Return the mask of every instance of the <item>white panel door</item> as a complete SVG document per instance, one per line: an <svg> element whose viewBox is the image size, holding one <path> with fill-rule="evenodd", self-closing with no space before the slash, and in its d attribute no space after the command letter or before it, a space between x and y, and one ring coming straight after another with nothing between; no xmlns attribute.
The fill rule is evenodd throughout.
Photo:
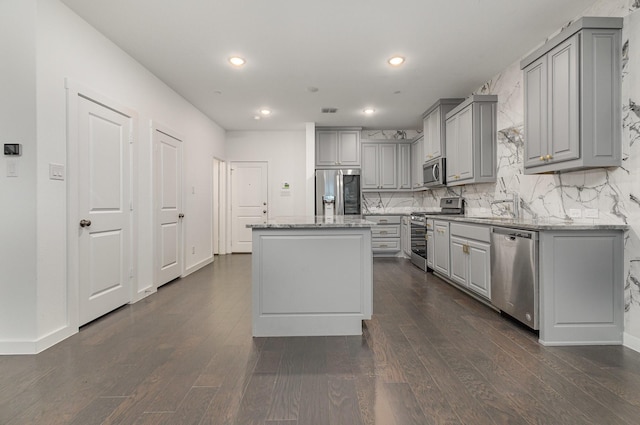
<svg viewBox="0 0 640 425"><path fill-rule="evenodd" d="M78 225L79 247L79 324L85 324L129 302L131 298L130 279L131 255L130 218L131 214L130 199L130 162L131 118L83 97L79 97L78 112L79 193L78 200L80 221Z"/></svg>
<svg viewBox="0 0 640 425"><path fill-rule="evenodd" d="M268 216L267 201L268 196L267 175L268 168L266 162L233 162L231 166L232 206L232 252L252 252L252 229L246 228L246 224L255 224L265 222Z"/></svg>
<svg viewBox="0 0 640 425"><path fill-rule="evenodd" d="M181 276L183 263L182 222L182 197L183 193L182 186L182 142L156 129L154 134L156 171L155 194L156 210L156 263L156 283L158 287Z"/></svg>

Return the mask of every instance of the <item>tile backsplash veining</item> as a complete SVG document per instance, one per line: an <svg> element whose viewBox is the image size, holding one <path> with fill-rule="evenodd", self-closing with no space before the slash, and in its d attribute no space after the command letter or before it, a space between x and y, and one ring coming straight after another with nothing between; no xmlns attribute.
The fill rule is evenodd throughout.
<svg viewBox="0 0 640 425"><path fill-rule="evenodd" d="M523 175L523 162L525 138L523 124L524 105L522 75L518 61L480 87L474 94L498 94L498 139L497 152L498 170L496 183L471 185L452 188L444 188L413 193L364 193L364 212L381 212L390 213L438 209L440 197L461 195L467 200L466 215L492 215L499 216L512 214L503 204L492 205L493 200L509 199L516 192L519 197L522 218L558 220L570 220L569 213L570 209L597 209L599 223L626 223L631 227L625 236L625 332L640 341L640 143L640 10L640 0L600 0L586 11L583 16L618 16L624 18L622 37L623 52L622 109L622 125L623 161L621 167L543 175ZM573 221L594 221L582 218Z"/></svg>

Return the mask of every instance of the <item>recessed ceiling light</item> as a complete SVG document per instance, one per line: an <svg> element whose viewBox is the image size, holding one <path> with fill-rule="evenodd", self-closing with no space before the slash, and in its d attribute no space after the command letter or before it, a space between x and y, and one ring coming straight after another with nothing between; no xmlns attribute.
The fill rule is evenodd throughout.
<svg viewBox="0 0 640 425"><path fill-rule="evenodd" d="M405 59L404 57L398 56L394 56L389 59L388 62L391 66L398 66L404 63Z"/></svg>
<svg viewBox="0 0 640 425"><path fill-rule="evenodd" d="M371 108L367 108L363 110L364 113L368 115L370 115L374 113L375 113L375 109Z"/></svg>
<svg viewBox="0 0 640 425"><path fill-rule="evenodd" d="M255 120L259 120L262 118L258 115L256 115L252 118Z"/></svg>
<svg viewBox="0 0 640 425"><path fill-rule="evenodd" d="M237 67L243 66L246 62L244 58L237 56L233 56L228 59L231 64Z"/></svg>
<svg viewBox="0 0 640 425"><path fill-rule="evenodd" d="M266 116L270 115L272 111L268 109L264 108L260 110L260 113L265 116Z"/></svg>

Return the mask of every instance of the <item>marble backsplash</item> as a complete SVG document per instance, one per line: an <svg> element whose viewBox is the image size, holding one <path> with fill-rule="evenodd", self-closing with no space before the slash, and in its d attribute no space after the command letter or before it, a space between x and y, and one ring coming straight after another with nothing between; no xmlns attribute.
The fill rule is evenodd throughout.
<svg viewBox="0 0 640 425"><path fill-rule="evenodd" d="M640 142L640 11L640 0L600 0L584 12L583 16L624 16L623 41L623 66L622 70L623 162L621 167L590 170L547 175L523 175L524 136L523 129L523 95L522 74L518 61L490 80L472 94L498 94L498 166L496 183L436 189L413 193L364 193L364 212L389 213L403 213L416 210L425 211L437 209L442 196L463 196L466 201L466 215L483 216L502 216L511 214L509 204L491 204L495 200L510 199L514 193L518 195L521 217L526 218L552 220L595 221L602 223L623 223L631 226L625 237L625 332L640 342ZM598 218L570 218L571 209L584 214L586 210L596 210Z"/></svg>

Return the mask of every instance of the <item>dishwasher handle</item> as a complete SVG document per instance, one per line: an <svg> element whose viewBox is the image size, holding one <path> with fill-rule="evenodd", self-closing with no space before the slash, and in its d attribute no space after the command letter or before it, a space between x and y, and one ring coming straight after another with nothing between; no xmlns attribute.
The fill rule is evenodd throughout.
<svg viewBox="0 0 640 425"><path fill-rule="evenodd" d="M504 235L506 239L514 241L518 238L534 240L537 240L537 232L533 231L528 231L520 229L512 228L492 227L492 233L497 234Z"/></svg>

